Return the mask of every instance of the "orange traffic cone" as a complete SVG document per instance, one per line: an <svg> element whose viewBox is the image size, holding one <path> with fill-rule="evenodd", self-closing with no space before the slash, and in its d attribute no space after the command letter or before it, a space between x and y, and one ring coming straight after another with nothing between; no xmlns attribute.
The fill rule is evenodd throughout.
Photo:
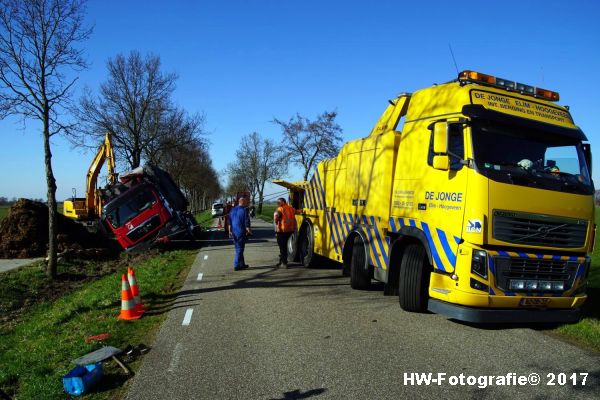
<svg viewBox="0 0 600 400"><path fill-rule="evenodd" d="M135 301L132 295L126 274L122 274L121 312L118 318L124 320L132 320L139 319L142 315L142 313L137 311L135 305Z"/></svg>
<svg viewBox="0 0 600 400"><path fill-rule="evenodd" d="M142 313L144 312L143 303L142 303L136 278L134 269L132 267L128 267L128 280L130 287L132 295L135 301L135 311Z"/></svg>

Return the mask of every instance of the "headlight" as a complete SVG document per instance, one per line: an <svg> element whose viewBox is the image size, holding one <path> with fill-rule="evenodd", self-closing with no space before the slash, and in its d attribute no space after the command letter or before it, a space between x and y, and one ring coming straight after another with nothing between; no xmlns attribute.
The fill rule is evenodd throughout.
<svg viewBox="0 0 600 400"><path fill-rule="evenodd" d="M524 280L516 280L514 279L510 281L510 287L509 285L510 290L524 290L525 286L526 285Z"/></svg>
<svg viewBox="0 0 600 400"><path fill-rule="evenodd" d="M538 281L536 280L530 280L526 282L526 289L531 291L539 289L538 288Z"/></svg>
<svg viewBox="0 0 600 400"><path fill-rule="evenodd" d="M487 252L479 250L474 250L473 252L471 266L471 272L487 280L488 275L487 260Z"/></svg>

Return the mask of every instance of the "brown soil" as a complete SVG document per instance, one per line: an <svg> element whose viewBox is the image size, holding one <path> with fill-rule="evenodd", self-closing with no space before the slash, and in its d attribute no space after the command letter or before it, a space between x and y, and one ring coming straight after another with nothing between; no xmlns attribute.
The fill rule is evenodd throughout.
<svg viewBox="0 0 600 400"><path fill-rule="evenodd" d="M0 258L26 258L46 256L48 247L48 208L45 204L25 199L19 199L11 208L6 218L0 221ZM71 258L98 259L111 257L110 242L99 234L91 234L84 226L58 213L57 218L57 232L58 250L61 255Z"/></svg>

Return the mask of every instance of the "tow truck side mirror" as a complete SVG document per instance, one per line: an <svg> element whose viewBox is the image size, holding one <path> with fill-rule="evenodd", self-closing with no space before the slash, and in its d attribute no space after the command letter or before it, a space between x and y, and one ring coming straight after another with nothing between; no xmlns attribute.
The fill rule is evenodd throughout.
<svg viewBox="0 0 600 400"><path fill-rule="evenodd" d="M444 122L440 122L433 125L433 150L434 154L439 155L446 155L448 152L448 143L449 139L448 130L448 124Z"/></svg>
<svg viewBox="0 0 600 400"><path fill-rule="evenodd" d="M450 162L449 157L448 155L434 155L432 165L434 169L443 170L449 170L450 166Z"/></svg>
<svg viewBox="0 0 600 400"><path fill-rule="evenodd" d="M433 150L434 156L432 162L433 168L440 170L449 170L450 166L450 162L448 152L449 143L448 124L445 122L438 122L433 125Z"/></svg>

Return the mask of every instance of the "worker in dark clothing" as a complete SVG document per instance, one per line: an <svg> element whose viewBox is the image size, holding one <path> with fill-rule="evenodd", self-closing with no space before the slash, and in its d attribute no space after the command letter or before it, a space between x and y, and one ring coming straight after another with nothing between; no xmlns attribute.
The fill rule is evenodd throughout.
<svg viewBox="0 0 600 400"><path fill-rule="evenodd" d="M235 249L234 270L238 271L249 267L244 260L244 250L247 239L251 234L251 230L250 219L247 207L248 203L248 199L245 197L241 197L238 202L238 206L232 208L229 214L229 221L228 225L229 229L229 237L233 239Z"/></svg>
<svg viewBox="0 0 600 400"><path fill-rule="evenodd" d="M290 237L296 230L296 225L295 212L294 208L287 204L286 200L280 197L277 201L278 206L274 214L274 222L277 240L280 251L278 267L281 266L288 267L288 258L287 243Z"/></svg>

